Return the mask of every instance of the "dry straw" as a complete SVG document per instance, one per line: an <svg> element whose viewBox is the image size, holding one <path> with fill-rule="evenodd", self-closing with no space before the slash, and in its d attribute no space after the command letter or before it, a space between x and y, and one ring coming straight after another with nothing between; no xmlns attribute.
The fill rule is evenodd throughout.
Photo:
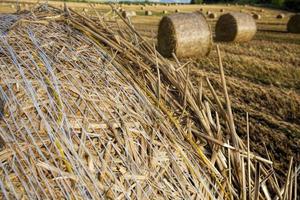
<svg viewBox="0 0 300 200"><path fill-rule="evenodd" d="M178 13L163 17L159 25L157 40L158 40L158 50L163 56L170 57L172 56L172 53L175 53L177 57L184 57L203 56L207 55L210 51L212 43L211 38L211 31L209 25L205 19L205 17L199 11L194 13Z"/></svg>
<svg viewBox="0 0 300 200"><path fill-rule="evenodd" d="M220 76L219 83L223 91L216 92L208 77L204 80L205 84L194 85L190 79L190 63L182 64L176 59L176 63L165 59L155 50L154 45L145 40L114 8L118 21L104 21L99 13L99 18L86 17L71 9L59 10L50 6L38 7L13 24L5 35L0 37L1 59L0 97L1 101L0 138L0 173L1 199L242 199L255 199L297 199L294 181L299 177L299 167L294 166L292 158L286 176L277 180L272 161L252 153L237 134L238 128L235 124L224 73L222 58L219 48L217 48Z"/></svg>
<svg viewBox="0 0 300 200"><path fill-rule="evenodd" d="M233 13L224 14L218 19L215 32L216 32L216 39L219 41L225 41L230 42L228 41L239 42L243 42L251 40L255 35L257 30L256 23L254 19L253 19L251 15L244 13L233 12Z"/></svg>
<svg viewBox="0 0 300 200"><path fill-rule="evenodd" d="M287 27L288 32L293 33L300 33L300 14L296 14L292 16L291 16L288 22Z"/></svg>

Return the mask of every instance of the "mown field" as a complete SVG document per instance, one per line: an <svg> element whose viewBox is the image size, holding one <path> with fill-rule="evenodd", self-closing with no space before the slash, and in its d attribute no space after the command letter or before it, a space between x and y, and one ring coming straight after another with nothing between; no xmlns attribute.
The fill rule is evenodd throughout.
<svg viewBox="0 0 300 200"><path fill-rule="evenodd" d="M300 162L300 34L291 34L286 32L286 26L288 18L292 13L280 10L250 6L234 5L173 5L169 6L163 5L148 5L141 9L145 5L123 5L124 10L133 10L137 11L137 15L130 20L141 35L151 42L156 43L156 35L159 21L163 15L161 11L166 10L171 13L178 9L182 12L190 12L198 10L202 7L205 14L208 11L216 12L218 15L222 14L219 9L223 8L225 13L231 11L254 13L260 14L263 17L257 21L258 27L258 31L255 37L252 41L245 43L215 43L215 44L209 56L205 58L200 57L190 60L180 60L181 64L190 61L191 75L194 85L200 85L202 81L205 89L205 78L208 77L221 95L221 89L216 44L219 44L222 52L223 62L236 122L239 134L246 140L246 112L248 112L250 117L250 130L251 146L252 150L264 156L267 156L265 145L272 158L275 163L275 168L280 171L287 168L288 162L291 156L295 157L296 162ZM101 4L94 5L92 9L89 4L75 3L69 3L68 5L78 11L82 12L83 8L87 8L85 14L94 15L96 16L96 12L110 14L110 6ZM0 8L0 12L12 12L16 10L8 4L2 4ZM213 31L217 19L208 19ZM151 10L154 16L144 16L144 10ZM276 19L276 15L280 13L285 13L285 19ZM63 5L59 2L55 2L52 4L58 7ZM26 6L30 7L31 3Z"/></svg>

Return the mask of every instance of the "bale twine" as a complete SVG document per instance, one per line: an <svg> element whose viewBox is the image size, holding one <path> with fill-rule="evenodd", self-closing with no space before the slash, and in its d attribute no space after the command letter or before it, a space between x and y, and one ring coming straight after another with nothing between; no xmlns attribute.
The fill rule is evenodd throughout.
<svg viewBox="0 0 300 200"><path fill-rule="evenodd" d="M221 16L217 22L215 31L216 33L216 39L219 41L226 41L243 42L248 41L252 39L256 33L257 29L256 23L252 16L246 13L242 13L235 12L231 13L228 13Z"/></svg>
<svg viewBox="0 0 300 200"><path fill-rule="evenodd" d="M147 10L146 12L145 10L145 15L147 16L151 16L152 15L152 11Z"/></svg>
<svg viewBox="0 0 300 200"><path fill-rule="evenodd" d="M171 57L174 52L178 58L186 57L203 56L208 55L210 51L212 43L211 36L211 31L209 25L206 20L203 14L199 12L192 13L178 13L163 17L159 24L158 35L158 42L157 49L163 56L167 57Z"/></svg>
<svg viewBox="0 0 300 200"><path fill-rule="evenodd" d="M136 12L134 11L122 11L122 17L126 18L136 16Z"/></svg>
<svg viewBox="0 0 300 200"><path fill-rule="evenodd" d="M208 18L213 19L217 18L217 14L215 13L210 13L208 16Z"/></svg>
<svg viewBox="0 0 300 200"><path fill-rule="evenodd" d="M175 13L179 13L180 11L181 10L177 9L176 8Z"/></svg>
<svg viewBox="0 0 300 200"><path fill-rule="evenodd" d="M255 13L255 14L252 15L253 19L257 20L261 19L261 15Z"/></svg>
<svg viewBox="0 0 300 200"><path fill-rule="evenodd" d="M285 18L285 16L282 12L280 15L279 13L276 17L277 19L281 19Z"/></svg>
<svg viewBox="0 0 300 200"><path fill-rule="evenodd" d="M288 22L287 27L288 32L293 33L300 33L300 14L296 14L292 16L291 16Z"/></svg>

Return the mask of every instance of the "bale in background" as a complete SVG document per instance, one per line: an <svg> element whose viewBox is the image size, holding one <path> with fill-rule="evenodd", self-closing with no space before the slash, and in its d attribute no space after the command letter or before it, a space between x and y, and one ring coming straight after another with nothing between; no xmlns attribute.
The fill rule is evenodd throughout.
<svg viewBox="0 0 300 200"><path fill-rule="evenodd" d="M279 13L276 17L277 19L281 19L285 18L285 16L282 12L280 15Z"/></svg>
<svg viewBox="0 0 300 200"><path fill-rule="evenodd" d="M300 33L300 14L296 14L292 16L291 16L288 22L287 27L288 32L293 33Z"/></svg>
<svg viewBox="0 0 300 200"><path fill-rule="evenodd" d="M224 10L225 9L220 9L220 13L221 11L223 14Z"/></svg>
<svg viewBox="0 0 300 200"><path fill-rule="evenodd" d="M253 19L251 15L244 13L232 12L234 13L230 13L222 15L217 22L215 31L216 33L216 40L230 42L228 41L239 42L243 42L251 40L254 36L256 34L257 28L255 20Z"/></svg>
<svg viewBox="0 0 300 200"><path fill-rule="evenodd" d="M210 28L203 14L199 12L195 12L193 13L178 13L163 17L159 24L158 34L157 38L158 42L157 47L158 51L165 57L171 57L173 52L178 58L187 57L204 56L209 54L212 44L212 36Z"/></svg>
<svg viewBox="0 0 300 200"><path fill-rule="evenodd" d="M213 19L217 18L217 14L215 13L210 13L208 16L208 18Z"/></svg>
<svg viewBox="0 0 300 200"><path fill-rule="evenodd" d="M169 11L165 10L164 9L163 14L167 14L168 12Z"/></svg>
<svg viewBox="0 0 300 200"><path fill-rule="evenodd" d="M136 12L134 11L123 11L122 13L122 17L126 18L134 16L136 16Z"/></svg>
<svg viewBox="0 0 300 200"><path fill-rule="evenodd" d="M257 14L253 14L252 17L256 20L257 20L261 19L261 15Z"/></svg>
<svg viewBox="0 0 300 200"><path fill-rule="evenodd" d="M175 13L179 13L180 11L181 10L177 9L176 8Z"/></svg>
<svg viewBox="0 0 300 200"><path fill-rule="evenodd" d="M152 11L147 10L146 12L145 10L145 15L147 16L151 16L152 15Z"/></svg>

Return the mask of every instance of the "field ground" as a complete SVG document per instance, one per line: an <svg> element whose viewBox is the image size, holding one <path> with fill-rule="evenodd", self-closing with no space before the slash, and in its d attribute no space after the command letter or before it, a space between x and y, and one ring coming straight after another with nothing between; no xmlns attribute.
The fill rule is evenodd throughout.
<svg viewBox="0 0 300 200"><path fill-rule="evenodd" d="M264 148L265 143L275 162L275 168L279 171L286 169L290 156L296 156L295 160L299 163L300 159L300 40L300 34L291 34L286 32L286 26L288 18L292 13L286 11L264 8L251 6L221 5L173 5L169 6L163 5L147 5L143 11L141 9L142 5L121 5L126 10L133 10L137 11L137 16L132 18L132 23L141 35L151 42L156 42L156 34L159 21L162 16L162 11L166 10L171 13L178 9L182 12L191 12L203 8L205 14L208 10L220 14L220 8L225 9L225 12L232 11L245 12L249 13L254 12L259 14L263 17L257 21L258 27L258 32L252 41L245 43L219 43L222 53L225 71L231 99L239 135L246 139L246 125L245 121L246 111L250 116L251 148L258 153L265 156L266 152ZM216 48L214 47L210 54L207 58L192 59L191 74L194 84L199 84L205 77L209 77L217 91L221 91ZM88 14L92 15L96 13L88 4L78 3L68 3L68 5L78 11L82 12L83 8L88 8ZM99 12L106 13L110 12L110 5L98 4L93 7ZM0 13L16 11L8 4L2 3L0 7ZM144 16L144 10L153 10L153 16ZM286 16L284 19L276 19L276 15L283 12ZM216 19L208 19L213 31ZM57 6L62 6L61 2L50 2ZM182 64L189 60L181 60Z"/></svg>

